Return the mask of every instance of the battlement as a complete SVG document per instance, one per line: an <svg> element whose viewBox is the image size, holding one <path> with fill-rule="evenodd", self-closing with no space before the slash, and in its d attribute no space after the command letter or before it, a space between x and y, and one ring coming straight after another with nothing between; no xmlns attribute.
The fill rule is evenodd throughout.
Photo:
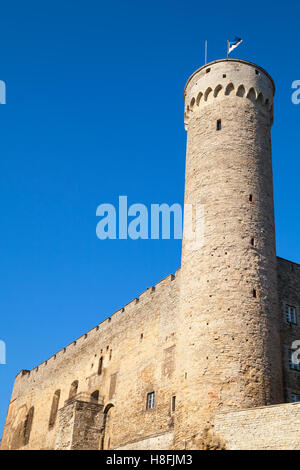
<svg viewBox="0 0 300 470"><path fill-rule="evenodd" d="M81 348L86 340L93 338L96 334L101 336L108 326L114 327L114 324L118 322L126 314L130 315L134 310L136 308L137 304L153 300L155 296L160 294L161 290L169 287L171 282L177 278L180 271L180 267L175 273L167 276L153 286L149 287L138 296L116 311L97 325L61 349L46 360L32 369L30 370L21 370L16 377L16 381L22 381L27 380L32 376L36 378L38 373L43 371L48 365L51 365L65 355L73 354L74 348Z"/></svg>
<svg viewBox="0 0 300 470"><path fill-rule="evenodd" d="M256 65L246 61L231 59L224 59L207 64L196 71L189 79L186 85L184 93L185 103L185 124L186 128L193 113L217 99L226 99L235 96L248 99L267 110L273 117L273 98L275 91L275 86L273 80L265 70Z"/></svg>

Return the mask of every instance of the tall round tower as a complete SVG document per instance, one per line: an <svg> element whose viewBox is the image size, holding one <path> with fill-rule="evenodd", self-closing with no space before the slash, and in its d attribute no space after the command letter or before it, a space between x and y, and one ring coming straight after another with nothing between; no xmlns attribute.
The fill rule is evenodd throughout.
<svg viewBox="0 0 300 470"><path fill-rule="evenodd" d="M275 246L271 144L271 127L273 119L273 97L275 89L272 79L261 67L243 60L223 59L203 66L190 77L185 88L185 122L187 133L187 148L185 190L185 220L182 251L181 284L177 356L177 366L179 382L175 422L175 445L181 449L191 437L200 433L212 420L214 414L221 411L256 407L283 402L282 371L280 337L280 318L277 287L277 266ZM203 237L201 243L192 243L187 234L202 223ZM187 221L187 203L193 206L193 217Z"/></svg>

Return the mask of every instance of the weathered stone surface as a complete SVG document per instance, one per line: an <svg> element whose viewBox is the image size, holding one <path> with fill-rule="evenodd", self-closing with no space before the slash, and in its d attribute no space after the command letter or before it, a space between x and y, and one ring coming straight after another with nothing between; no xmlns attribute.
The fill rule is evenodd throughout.
<svg viewBox="0 0 300 470"><path fill-rule="evenodd" d="M300 450L300 403L285 404L232 412L217 414L214 421L214 430L216 434L221 434L227 449L236 450L253 450L257 449L264 450Z"/></svg>
<svg viewBox="0 0 300 470"><path fill-rule="evenodd" d="M62 408L59 411L59 422L55 448L61 450L99 450L99 443L103 434L104 418L103 405L75 400L68 403Z"/></svg>
<svg viewBox="0 0 300 470"><path fill-rule="evenodd" d="M145 292L93 329L31 371L21 371L16 378L2 440L2 449L169 449L300 448L298 432L300 428L299 405L290 404L267 406L291 400L291 394L300 394L300 372L289 368L288 353L292 342L300 339L300 265L276 258L275 247L271 149L271 132L274 86L268 74L261 68L241 60L222 60L210 64L195 72L188 82L185 91L185 121L188 132L186 174L185 203L201 204L203 208L204 244L196 250L190 250L185 226L181 269ZM285 313L286 304L297 307L298 325L287 324ZM154 409L147 409L147 395L155 391ZM190 223L195 227L195 216Z"/></svg>
<svg viewBox="0 0 300 470"><path fill-rule="evenodd" d="M178 395L178 410L175 417L175 431L176 445L181 449L188 434L196 434L210 422L217 411L254 407L283 402L283 396L280 336L280 318L277 283L272 176L271 138L272 109L274 86L272 80L264 71L251 64L239 61L226 60L210 64L194 74L185 89L186 116L188 134L187 141L185 204L203 205L204 243L198 250L192 250L184 232L182 254L180 301L177 320L182 329L177 341ZM216 125L221 119L221 131Z"/></svg>

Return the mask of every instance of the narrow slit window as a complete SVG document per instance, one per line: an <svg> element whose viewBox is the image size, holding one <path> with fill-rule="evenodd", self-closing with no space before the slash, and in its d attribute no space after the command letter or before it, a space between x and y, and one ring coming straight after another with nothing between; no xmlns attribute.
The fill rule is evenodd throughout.
<svg viewBox="0 0 300 470"><path fill-rule="evenodd" d="M220 131L222 128L222 123L220 118L218 121L217 119L217 126L216 127L217 131Z"/></svg>
<svg viewBox="0 0 300 470"><path fill-rule="evenodd" d="M154 408L155 398L155 392L152 392L147 394L147 409L152 409Z"/></svg>
<svg viewBox="0 0 300 470"><path fill-rule="evenodd" d="M171 407L172 412L174 412L176 407L176 396L172 396L172 400Z"/></svg>
<svg viewBox="0 0 300 470"><path fill-rule="evenodd" d="M102 374L103 362L103 357L101 356L99 360L98 371L98 375L101 375Z"/></svg>
<svg viewBox="0 0 300 470"><path fill-rule="evenodd" d="M253 289L253 297L256 298L257 296L256 289Z"/></svg>
<svg viewBox="0 0 300 470"><path fill-rule="evenodd" d="M254 246L254 238L251 238L251 245Z"/></svg>
<svg viewBox="0 0 300 470"><path fill-rule="evenodd" d="M251 193L249 196L249 201L252 202L253 202L253 196Z"/></svg>

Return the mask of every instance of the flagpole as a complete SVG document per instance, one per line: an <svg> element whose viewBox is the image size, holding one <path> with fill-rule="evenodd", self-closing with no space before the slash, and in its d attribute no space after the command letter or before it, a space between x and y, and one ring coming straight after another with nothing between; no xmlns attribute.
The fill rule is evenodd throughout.
<svg viewBox="0 0 300 470"><path fill-rule="evenodd" d="M205 66L207 63L207 39L205 42Z"/></svg>
<svg viewBox="0 0 300 470"><path fill-rule="evenodd" d="M227 40L227 59L229 55L229 40Z"/></svg>

